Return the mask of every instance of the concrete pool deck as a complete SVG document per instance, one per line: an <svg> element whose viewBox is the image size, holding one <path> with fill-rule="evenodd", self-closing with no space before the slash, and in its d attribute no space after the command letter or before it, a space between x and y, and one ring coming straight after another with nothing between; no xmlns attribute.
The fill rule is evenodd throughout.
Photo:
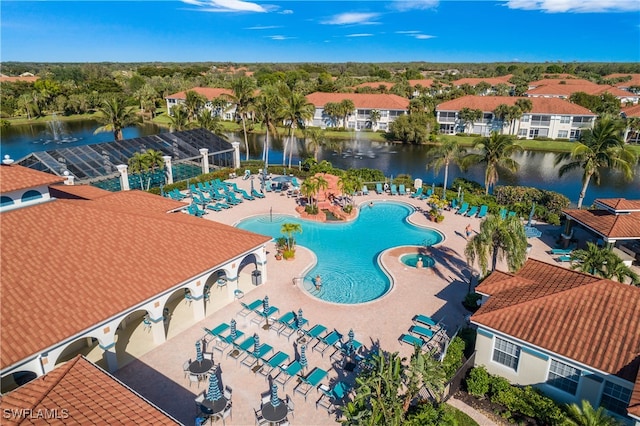
<svg viewBox="0 0 640 426"><path fill-rule="evenodd" d="M275 260L275 244L268 243L268 282L247 291L242 301L248 303L268 295L270 304L280 309L278 316L287 311L302 309L311 326L321 323L330 330L335 329L345 336L350 329L354 330L356 339L369 349L377 347L409 357L414 348L397 342L400 335L407 332L415 314L425 314L444 321L449 335L464 324L469 313L461 303L468 290L469 271L464 255L466 240L463 235L465 227L470 223L476 232L481 219L460 217L451 211L444 212L445 220L440 223L430 222L422 210L427 211L426 201L418 201L406 196L378 195L371 191L369 195L356 197L356 204L379 200L401 201L419 208L410 218L411 222L439 230L446 236L444 242L431 249L429 254L436 260L436 268L417 269L402 264L393 250L387 251L381 258L382 264L394 278L394 288L382 298L361 305L339 305L321 301L294 284L294 280L313 264L315 257L309 250L299 246L293 261ZM261 341L294 357L299 355L299 346L294 337L290 340L236 315L241 308L240 301L235 301L207 315L205 319L191 326L117 371L116 377L185 424L193 424L196 413L195 396L207 389L208 384L192 385L185 379L182 367L185 361L195 357L195 342L204 336L203 327L212 328L235 317L239 328L248 335L257 333ZM222 383L233 388L233 416L225 424L238 425L255 425L253 409L260 408L260 394L270 389L265 379L216 351L213 359L220 368ZM295 215L296 200L279 193L267 193L266 198L247 201L228 210L208 213L203 220L213 220L231 225L251 215L275 213ZM306 400L294 390L295 379L288 383L285 390L279 389L280 396L290 395L295 403L294 417L288 416L291 424L310 425L335 424L336 418L322 409L315 410L315 402L321 395L312 389ZM309 347L306 352L310 368L319 367L329 372L323 383L342 380L353 384L354 375L329 358L330 350L323 356ZM550 248L541 238L529 239L532 246L530 257L551 263L554 259L546 252ZM239 178L235 180L240 188L249 189L249 182ZM505 264L498 268L506 271Z"/></svg>

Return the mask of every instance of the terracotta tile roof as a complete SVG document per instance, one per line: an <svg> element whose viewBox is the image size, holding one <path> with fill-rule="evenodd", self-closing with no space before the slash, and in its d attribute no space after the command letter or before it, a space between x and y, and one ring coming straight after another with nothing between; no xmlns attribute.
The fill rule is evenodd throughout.
<svg viewBox="0 0 640 426"><path fill-rule="evenodd" d="M49 188L51 196L57 198L91 200L110 195L112 192L90 185L51 185Z"/></svg>
<svg viewBox="0 0 640 426"><path fill-rule="evenodd" d="M633 74L626 74L618 73L616 74L611 74L604 77L604 78L609 79L613 79L615 78L631 76L631 80L623 82L617 83L614 85L617 87L621 87L640 86L640 74L637 73Z"/></svg>
<svg viewBox="0 0 640 426"><path fill-rule="evenodd" d="M611 94L617 97L629 97L634 96L632 93L622 90L616 87L604 85L599 85L589 82L582 84L561 84L557 83L541 85L529 90L526 92L529 96L540 95L557 96L570 97L572 93L583 92L592 95L601 95L605 93Z"/></svg>
<svg viewBox="0 0 640 426"><path fill-rule="evenodd" d="M527 83L529 87L532 88L549 85L571 85L600 87L599 85L588 80L575 77L574 75L569 77L547 78Z"/></svg>
<svg viewBox="0 0 640 426"><path fill-rule="evenodd" d="M419 79L417 80L408 80L409 84L413 87L420 85L423 87L430 87L434 84L432 79Z"/></svg>
<svg viewBox="0 0 640 426"><path fill-rule="evenodd" d="M3 213L1 217L0 238L2 245L0 268L0 315L3 331L0 335L0 369L78 333L187 280L267 242L270 238L211 221L195 218L183 213L164 213L184 204L140 191L117 192L94 200L59 200ZM25 302L31 294L37 294L40 300L57 301L49 303L31 303L25 310Z"/></svg>
<svg viewBox="0 0 640 426"><path fill-rule="evenodd" d="M31 83L36 81L41 77L35 76L0 76L0 82L18 82L18 81Z"/></svg>
<svg viewBox="0 0 640 426"><path fill-rule="evenodd" d="M491 86L495 86L499 84L505 84L509 86L515 86L511 83L509 81L513 75L509 74L504 76L497 77L477 78L464 78L456 80L453 83L454 85L459 86L463 84L468 84L472 86L475 86L481 82L485 82L491 85Z"/></svg>
<svg viewBox="0 0 640 426"><path fill-rule="evenodd" d="M378 89L381 87L379 86L384 86L387 90L391 89L395 84L396 83L381 81L383 82L366 82L359 84L354 87L358 88L365 87L369 87L373 89Z"/></svg>
<svg viewBox="0 0 640 426"><path fill-rule="evenodd" d="M392 94L368 94L346 93L333 93L315 92L306 96L307 100L317 107L321 107L330 102L338 103L345 99L352 99L356 108L367 109L371 108L389 110L400 110L404 111L408 109L409 103L408 99Z"/></svg>
<svg viewBox="0 0 640 426"><path fill-rule="evenodd" d="M3 414L3 424L83 424L142 424L175 425L179 423L151 403L81 356L77 356L65 364L17 389L1 397L0 404ZM37 414L58 415L57 419L38 419ZM21 416L7 418L6 413L19 412Z"/></svg>
<svg viewBox="0 0 640 426"><path fill-rule="evenodd" d="M617 215L607 210L600 210L596 209L592 210L568 209L562 211L565 215L580 223L601 235L609 239L636 239L640 238L640 213L620 214Z"/></svg>
<svg viewBox="0 0 640 426"><path fill-rule="evenodd" d="M627 407L628 414L635 416L636 418L640 418L640 370L636 378L635 384L630 401L628 408Z"/></svg>
<svg viewBox="0 0 640 426"><path fill-rule="evenodd" d="M232 91L228 89L221 88L199 87L194 87L188 91L193 91L204 96L209 100L212 100L224 94L231 95ZM186 91L182 91L165 97L168 99L179 99L183 100L186 99Z"/></svg>
<svg viewBox="0 0 640 426"><path fill-rule="evenodd" d="M48 185L62 183L65 179L61 177L38 171L14 164L15 165L0 165L0 193L5 193L44 185Z"/></svg>
<svg viewBox="0 0 640 426"><path fill-rule="evenodd" d="M522 98L506 96L480 96L469 95L441 103L435 108L439 111L458 111L465 107L473 109L480 109L484 112L492 112L499 104L514 105L517 100ZM555 98L528 98L524 98L530 100L532 104L532 114L558 114L595 116L595 114L583 107L563 99Z"/></svg>
<svg viewBox="0 0 640 426"><path fill-rule="evenodd" d="M622 112L623 112L629 117L640 117L640 104L634 106L622 108Z"/></svg>
<svg viewBox="0 0 640 426"><path fill-rule="evenodd" d="M612 210L620 212L636 211L640 211L640 200L628 200L624 198L615 198L607 199L597 198L595 202L611 209Z"/></svg>
<svg viewBox="0 0 640 426"><path fill-rule="evenodd" d="M490 294L490 299L470 318L474 323L490 328L528 343L574 360L604 372L611 373L631 382L636 382L640 359L640 288L590 276L558 266L530 259L515 276L528 280L530 284L512 288L504 288Z"/></svg>

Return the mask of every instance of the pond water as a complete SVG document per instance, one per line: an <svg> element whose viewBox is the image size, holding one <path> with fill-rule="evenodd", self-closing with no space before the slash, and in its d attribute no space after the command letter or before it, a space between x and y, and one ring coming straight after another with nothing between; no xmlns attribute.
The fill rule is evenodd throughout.
<svg viewBox="0 0 640 426"><path fill-rule="evenodd" d="M428 147L374 142L366 139L366 133L354 132L352 139L345 142L341 153L326 149L320 149L318 159L330 161L335 167L344 169L365 167L382 170L387 177L408 174L415 178L421 178L425 184L442 184L444 177L444 169L437 174L426 168ZM56 128L46 123L16 126L3 130L0 146L1 155L9 154L13 159L19 159L32 152L63 146L77 146L114 140L111 132L92 134L99 125L90 119L60 123ZM554 161L555 153L526 151L513 157L521 166L517 174L501 173L499 183L503 185L521 185L556 191L566 196L575 204L581 187L582 170L575 170L560 179ZM603 171L599 187L592 181L588 189L585 204L591 204L595 198L613 198L617 197L636 198L640 197L640 166L637 166L634 181L626 182L618 171ZM462 177L484 183L484 166L473 166L466 174L453 164L449 170L449 184L457 177ZM156 134L167 130L153 124L124 128L124 138L132 138ZM269 165L281 165L283 161L283 138L270 138ZM262 159L264 135L249 134L250 159ZM300 160L312 155L304 149L303 140L295 139L292 165L298 165ZM245 151L242 133L229 133L229 141L241 141L241 150Z"/></svg>

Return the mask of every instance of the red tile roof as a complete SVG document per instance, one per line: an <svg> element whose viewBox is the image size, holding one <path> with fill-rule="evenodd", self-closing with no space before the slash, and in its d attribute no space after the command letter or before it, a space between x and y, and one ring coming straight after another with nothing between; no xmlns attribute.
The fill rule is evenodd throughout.
<svg viewBox="0 0 640 426"><path fill-rule="evenodd" d="M219 97L224 94L227 95L231 95L232 91L228 89L221 88L199 87L194 87L188 91L193 91L201 95L205 96L208 100L212 100ZM178 99L185 100L187 91L183 91L167 96L166 95L166 99Z"/></svg>
<svg viewBox="0 0 640 426"><path fill-rule="evenodd" d="M408 99L392 94L369 94L347 93L333 93L315 92L306 96L307 100L317 107L321 107L330 102L338 103L345 99L349 99L353 101L356 108L367 109L400 110L404 111L408 109L409 103Z"/></svg>
<svg viewBox="0 0 640 426"><path fill-rule="evenodd" d="M112 194L112 192L90 185L51 185L49 189L51 196L57 198L90 200L95 199Z"/></svg>
<svg viewBox="0 0 640 426"><path fill-rule="evenodd" d="M572 76L568 78L564 77L554 78L547 78L535 81L528 83L528 86L532 88L549 85L569 85L601 87L597 84L587 80Z"/></svg>
<svg viewBox="0 0 640 426"><path fill-rule="evenodd" d="M611 74L604 77L604 78L609 79L613 79L615 78L631 76L631 80L623 82L617 83L614 85L617 87L621 87L640 86L640 74L637 73L633 74L626 74L618 73L616 74Z"/></svg>
<svg viewBox="0 0 640 426"><path fill-rule="evenodd" d="M419 79L417 80L408 80L409 84L413 87L420 85L424 88L425 87L430 87L434 84L432 79Z"/></svg>
<svg viewBox="0 0 640 426"><path fill-rule="evenodd" d="M601 95L605 93L611 94L617 97L625 97L638 96L631 93L612 86L600 85L588 82L583 84L557 84L559 83L541 85L527 91L526 93L530 96L541 96L545 95L550 96L557 96L570 97L572 93L583 92L592 95ZM572 80L567 80L568 82Z"/></svg>
<svg viewBox="0 0 640 426"><path fill-rule="evenodd" d="M597 209L591 210L568 209L562 211L565 215L591 229L606 238L615 240L620 239L640 239L640 213L620 214L615 214L608 210L601 210Z"/></svg>
<svg viewBox="0 0 640 426"><path fill-rule="evenodd" d="M6 76L2 75L4 76L0 76L0 82L18 82L18 81L31 83L36 81L41 77L35 76Z"/></svg>
<svg viewBox="0 0 640 426"><path fill-rule="evenodd" d="M0 368L4 368L99 323L156 295L266 243L270 238L211 221L195 218L183 213L165 213L184 204L140 191L117 192L92 200L59 200L3 213L1 217L0 238L2 245L0 268L0 315L3 331L0 335ZM36 294L42 303L24 303Z"/></svg>
<svg viewBox="0 0 640 426"><path fill-rule="evenodd" d="M396 83L381 81L383 82L366 82L359 84L354 87L358 88L365 87L369 87L373 89L379 89L381 85L382 86L386 88L388 90L392 88L395 84Z"/></svg>
<svg viewBox="0 0 640 426"><path fill-rule="evenodd" d="M484 112L493 112L499 104L514 105L517 100L522 98L506 96L479 96L470 95L441 103L435 108L439 111L458 111L465 107L473 109L480 109ZM595 116L595 114L583 107L563 99L555 98L524 98L530 100L532 104L532 114L558 114Z"/></svg>
<svg viewBox="0 0 640 426"><path fill-rule="evenodd" d="M35 424L140 424L173 425L180 424L151 403L81 356L78 356L65 364L17 389L2 396L0 402L3 415L3 424L20 424L24 425ZM54 419L44 417L38 418L38 414L54 416ZM13 418L10 413L21 413Z"/></svg>
<svg viewBox="0 0 640 426"><path fill-rule="evenodd" d="M492 86L496 86L499 84L505 84L509 86L515 86L511 83L509 81L513 75L509 74L504 76L495 77L479 78L465 78L459 79L453 82L454 85L459 86L463 84L468 84L472 86L475 86L481 82L486 82Z"/></svg>
<svg viewBox="0 0 640 426"><path fill-rule="evenodd" d="M605 199L599 198L594 201L597 203L606 206L612 210L620 212L639 211L640 213L640 200L628 200L624 198L617 198Z"/></svg>
<svg viewBox="0 0 640 426"><path fill-rule="evenodd" d="M629 107L623 108L622 107L622 112L624 112L627 116L628 117L640 117L640 104Z"/></svg>
<svg viewBox="0 0 640 426"><path fill-rule="evenodd" d="M46 173L13 164L15 165L0 165L0 193L5 193L45 185L61 183L65 180L65 178Z"/></svg>
<svg viewBox="0 0 640 426"><path fill-rule="evenodd" d="M484 282L477 287L478 291L491 296L472 317L472 322L497 331L604 372L616 375L631 382L636 382L640 361L640 288L590 276L555 265L529 259L521 270L505 279L504 283L494 282L486 286ZM515 279L521 279L514 288L508 284Z"/></svg>

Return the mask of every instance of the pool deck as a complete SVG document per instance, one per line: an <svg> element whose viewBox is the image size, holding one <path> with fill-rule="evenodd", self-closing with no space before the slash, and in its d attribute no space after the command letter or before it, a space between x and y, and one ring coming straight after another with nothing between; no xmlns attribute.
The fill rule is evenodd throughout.
<svg viewBox="0 0 640 426"><path fill-rule="evenodd" d="M270 305L280 308L280 315L286 311L302 309L311 326L320 323L345 335L353 328L356 338L368 348L379 347L409 357L414 347L399 344L398 338L410 328L414 314L425 314L444 321L449 334L454 333L458 327L464 325L469 314L461 303L468 290L469 270L463 253L466 242L463 232L468 223L477 232L481 219L461 217L452 211L445 211L445 220L440 223L430 222L423 211L427 211L426 201L421 201L405 196L378 195L371 191L368 196L356 196L357 205L374 201L401 201L420 208L409 217L414 224L435 228L445 235L443 243L431 249L429 254L436 260L436 267L420 269L409 267L399 261L399 250L389 250L381 258L382 264L394 278L394 287L383 298L360 305L340 305L321 301L294 284L293 279L312 266L315 258L311 252L303 247L298 247L294 261L276 260L274 243L268 243L268 281L245 294L243 301L247 303L269 295ZM294 337L290 340L250 322L249 318L235 317L241 307L239 301L235 301L210 314L204 319L117 371L116 377L185 424L192 424L196 413L194 397L208 387L207 383L189 386L182 369L183 362L195 355L194 343L204 335L203 327L211 328L220 323L236 318L239 329L248 334L258 333L261 341L292 356L299 355L299 347ZM260 394L270 389L265 379L232 359L215 352L215 363L220 366L222 383L233 388L233 416L225 420L228 425L254 425L254 409L260 408ZM213 220L231 225L248 216L268 213L295 215L296 200L279 193L267 193L266 198L247 201L228 210L208 213L203 220ZM288 416L291 424L308 425L336 424L336 415L329 416L322 408L316 410L315 401L321 396L315 389L310 392L306 401L300 394L293 391L296 382L294 378L287 385L285 390L279 389L280 396L290 395L295 403L294 417ZM323 383L338 379L353 383L354 374L344 370L342 364L330 360L328 351L323 356L307 347L307 356L310 367L319 367L330 372ZM548 262L554 262L544 238L530 238L531 250L530 257ZM249 189L249 182L237 177L235 181L241 188ZM540 230L555 231L557 227L540 226ZM506 271L505 264L498 268Z"/></svg>

